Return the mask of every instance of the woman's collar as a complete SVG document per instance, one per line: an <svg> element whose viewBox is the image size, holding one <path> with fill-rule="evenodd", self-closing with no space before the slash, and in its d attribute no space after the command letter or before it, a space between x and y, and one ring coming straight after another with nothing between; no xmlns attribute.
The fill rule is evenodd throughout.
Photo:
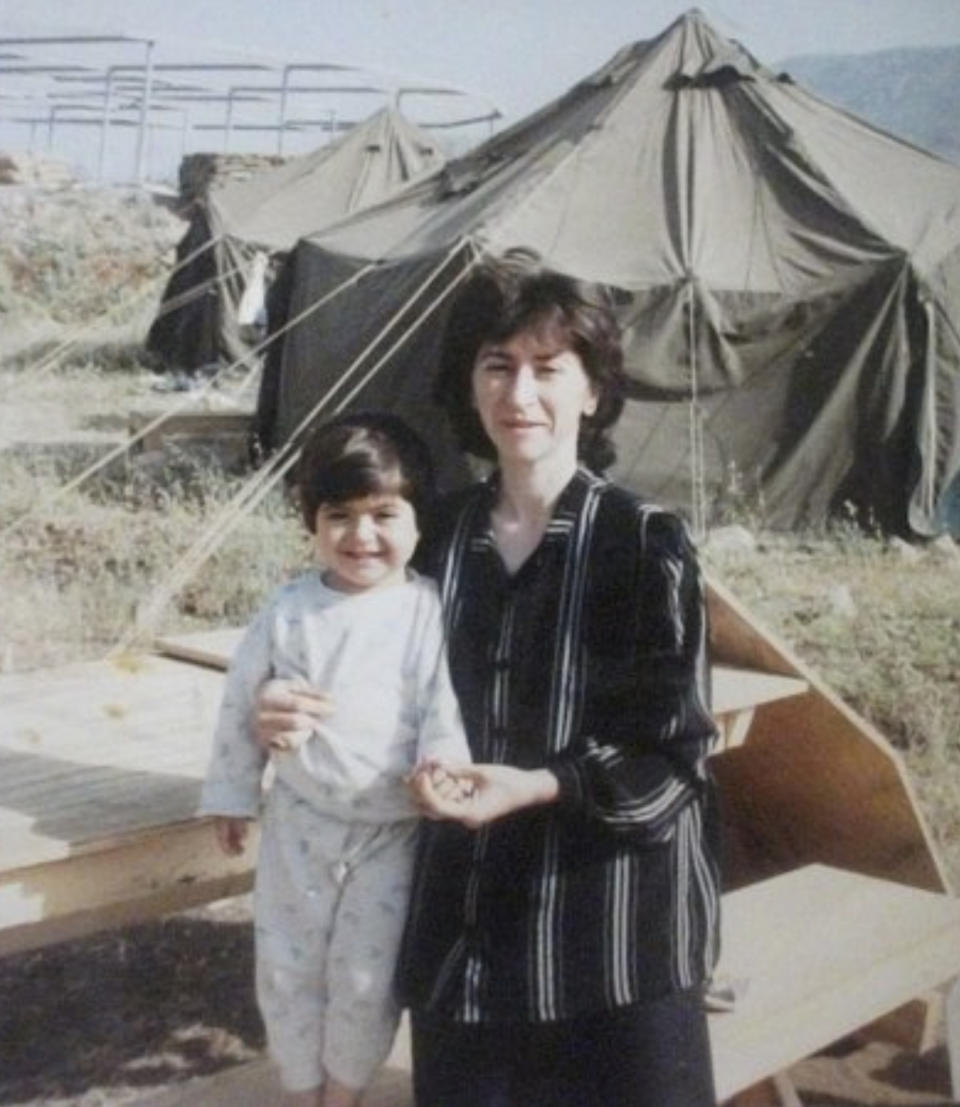
<svg viewBox="0 0 960 1107"><path fill-rule="evenodd" d="M576 514L585 499L590 488L600 483L606 483L605 478L598 476L580 461L571 477L558 496L551 512L551 519ZM495 469L479 483L484 507L489 511L493 509L500 494L502 479L500 469Z"/></svg>

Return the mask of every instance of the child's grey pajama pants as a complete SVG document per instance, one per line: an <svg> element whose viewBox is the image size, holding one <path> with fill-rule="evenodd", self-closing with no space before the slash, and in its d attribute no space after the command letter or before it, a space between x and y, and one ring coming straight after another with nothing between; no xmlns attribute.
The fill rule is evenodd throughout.
<svg viewBox="0 0 960 1107"><path fill-rule="evenodd" d="M321 1086L326 1073L349 1087L365 1088L389 1053L400 1015L393 993L394 968L404 926L413 867L416 820L383 825L345 821L321 814L278 781L267 799L256 877L254 903L257 997L266 1028L269 1047L287 1091L299 1091Z"/></svg>

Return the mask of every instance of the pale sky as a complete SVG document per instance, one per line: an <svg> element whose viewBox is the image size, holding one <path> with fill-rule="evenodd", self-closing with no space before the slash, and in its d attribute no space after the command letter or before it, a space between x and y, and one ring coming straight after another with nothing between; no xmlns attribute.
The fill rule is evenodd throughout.
<svg viewBox="0 0 960 1107"><path fill-rule="evenodd" d="M692 5L678 0L0 0L0 38L61 33L116 33L155 38L154 61L239 58L244 55L275 62L319 61L362 66L400 81L415 80L454 84L494 100L510 122L532 111L605 62L622 44L655 36ZM859 53L899 46L960 44L960 0L703 0L698 6L719 32L742 42L760 61L770 64L797 53ZM45 60L86 63L98 67L142 61L142 48L127 45L94 48L48 47ZM89 161L90 147L96 145L94 128L75 127L71 155ZM27 126L0 122L0 147L27 143ZM373 111L382 101L353 96L353 113L359 118ZM22 77L13 82L0 71L0 93L22 90ZM218 148L214 134L191 140L194 147ZM175 136L158 133L156 160L164 162L160 142L172 143ZM275 139L262 136L245 140L268 150ZM0 117L10 119L12 102L0 98ZM115 157L134 136L117 134ZM0 42L0 53L27 49ZM427 105L410 100L408 115ZM252 75L231 80L263 82L264 77ZM487 131L474 129L474 139L484 138ZM237 149L244 136L233 137Z"/></svg>

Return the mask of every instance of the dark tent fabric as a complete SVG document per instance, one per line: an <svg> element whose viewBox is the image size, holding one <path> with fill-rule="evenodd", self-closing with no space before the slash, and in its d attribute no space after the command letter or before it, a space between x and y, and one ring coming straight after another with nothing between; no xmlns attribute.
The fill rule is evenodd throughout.
<svg viewBox="0 0 960 1107"><path fill-rule="evenodd" d="M266 259L281 256L300 238L386 197L411 180L440 168L444 160L429 135L392 108L383 108L334 143L243 180L228 182L195 204L189 227L178 246L175 266L147 339L147 346L171 368L194 370L221 360L231 362L245 358L255 340L244 328L240 308L246 289L264 271Z"/></svg>
<svg viewBox="0 0 960 1107"><path fill-rule="evenodd" d="M339 389L323 409L344 401L402 410L445 451L428 391L446 300L388 357L387 350L479 252L497 253L511 247L531 247L553 268L619 288L632 396L616 437L620 456L613 474L645 493L677 506L716 507L737 488L751 492L768 523L785 529L820 521L848 500L885 528L931 535L943 527L946 493L960 466L960 168L875 129L763 67L739 44L720 38L698 12L690 12L655 39L625 47L602 69L532 116L383 203L299 242L289 259L283 320L307 316L279 338L270 356L279 377L268 439L284 443L333 386ZM342 381L370 342L374 347L356 368L357 381L381 358L385 363L356 395ZM376 269L314 311L313 306L372 261Z"/></svg>

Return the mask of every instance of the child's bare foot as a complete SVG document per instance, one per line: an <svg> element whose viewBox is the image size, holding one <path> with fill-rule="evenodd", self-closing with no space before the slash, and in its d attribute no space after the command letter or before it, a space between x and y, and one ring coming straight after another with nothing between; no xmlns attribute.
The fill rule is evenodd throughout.
<svg viewBox="0 0 960 1107"><path fill-rule="evenodd" d="M323 1096L320 1101L321 1107L358 1107L362 1090L348 1087L332 1078L328 1077L323 1090Z"/></svg>

